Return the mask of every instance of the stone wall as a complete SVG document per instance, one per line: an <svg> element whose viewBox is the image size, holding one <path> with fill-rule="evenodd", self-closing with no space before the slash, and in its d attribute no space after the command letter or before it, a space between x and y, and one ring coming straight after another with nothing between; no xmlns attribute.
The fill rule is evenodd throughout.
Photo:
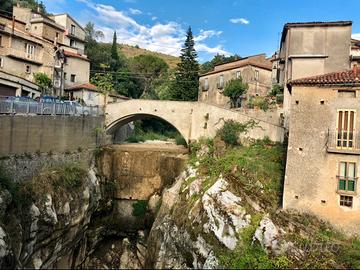
<svg viewBox="0 0 360 270"><path fill-rule="evenodd" d="M34 153L57 152L67 152L84 149L95 148L97 144L101 143L100 138L101 133L104 123L104 117L86 117L64 116L20 116L2 115L0 118L0 157L4 157L12 155L18 155Z"/></svg>

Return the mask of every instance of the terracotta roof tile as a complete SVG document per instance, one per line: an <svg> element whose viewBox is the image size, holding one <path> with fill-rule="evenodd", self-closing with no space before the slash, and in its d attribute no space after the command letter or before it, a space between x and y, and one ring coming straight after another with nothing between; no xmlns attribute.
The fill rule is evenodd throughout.
<svg viewBox="0 0 360 270"><path fill-rule="evenodd" d="M64 50L64 54L67 56L74 57L89 61L90 60L86 57L80 54Z"/></svg>
<svg viewBox="0 0 360 270"><path fill-rule="evenodd" d="M99 90L98 89L95 85L89 83L85 83L85 84L76 85L68 88L65 90L70 90L85 89L91 90L99 92L101 91Z"/></svg>
<svg viewBox="0 0 360 270"><path fill-rule="evenodd" d="M353 68L354 69L337 72L330 73L322 75L315 76L304 78L292 80L290 83L292 85L345 85L344 84L350 85L357 84L355 85L360 85L360 67L355 67Z"/></svg>

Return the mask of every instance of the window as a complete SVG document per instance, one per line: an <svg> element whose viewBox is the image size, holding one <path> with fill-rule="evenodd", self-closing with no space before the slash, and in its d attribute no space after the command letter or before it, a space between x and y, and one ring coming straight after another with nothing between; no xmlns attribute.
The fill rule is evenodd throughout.
<svg viewBox="0 0 360 270"><path fill-rule="evenodd" d="M75 35L76 28L75 25L71 25L71 35Z"/></svg>
<svg viewBox="0 0 360 270"><path fill-rule="evenodd" d="M352 162L340 162L339 167L338 184L338 191L346 191L355 192L356 190L356 179L357 181L356 174L356 163Z"/></svg>
<svg viewBox="0 0 360 270"><path fill-rule="evenodd" d="M356 91L354 90L338 90L338 96L342 98L356 98Z"/></svg>
<svg viewBox="0 0 360 270"><path fill-rule="evenodd" d="M355 121L355 110L338 110L337 115L337 148L352 148L354 147L354 143Z"/></svg>
<svg viewBox="0 0 360 270"><path fill-rule="evenodd" d="M259 79L259 71L257 70L255 70L255 81L258 81Z"/></svg>
<svg viewBox="0 0 360 270"><path fill-rule="evenodd" d="M70 45L71 47L75 47L76 45L76 41L72 39L70 39Z"/></svg>
<svg viewBox="0 0 360 270"><path fill-rule="evenodd" d="M218 89L222 89L224 86L224 75L221 75L219 76Z"/></svg>
<svg viewBox="0 0 360 270"><path fill-rule="evenodd" d="M209 89L209 84L208 79L207 77L204 81L204 85L203 90L206 91Z"/></svg>
<svg viewBox="0 0 360 270"><path fill-rule="evenodd" d="M56 33L56 37L58 40L59 36L59 33L57 31Z"/></svg>
<svg viewBox="0 0 360 270"><path fill-rule="evenodd" d="M68 73L64 72L64 80L67 80L67 74Z"/></svg>
<svg viewBox="0 0 360 270"><path fill-rule="evenodd" d="M93 100L93 94L90 92L88 92L88 100Z"/></svg>
<svg viewBox="0 0 360 270"><path fill-rule="evenodd" d="M31 66L30 65L26 65L25 68L25 72L29 74L31 73Z"/></svg>
<svg viewBox="0 0 360 270"><path fill-rule="evenodd" d="M75 74L71 74L70 82L71 80L71 82L75 82L76 80L76 75Z"/></svg>
<svg viewBox="0 0 360 270"><path fill-rule="evenodd" d="M0 68L3 68L4 66L4 60L1 56L0 58Z"/></svg>
<svg viewBox="0 0 360 270"><path fill-rule="evenodd" d="M236 79L240 79L241 77L241 71L237 71L236 74Z"/></svg>
<svg viewBox="0 0 360 270"><path fill-rule="evenodd" d="M26 44L26 57L32 59L34 58L35 46L30 44Z"/></svg>
<svg viewBox="0 0 360 270"><path fill-rule="evenodd" d="M353 203L353 197L351 196L342 196L341 194L340 199L340 204L341 206L352 207Z"/></svg>
<svg viewBox="0 0 360 270"><path fill-rule="evenodd" d="M2 36L0 34L0 48L2 45Z"/></svg>

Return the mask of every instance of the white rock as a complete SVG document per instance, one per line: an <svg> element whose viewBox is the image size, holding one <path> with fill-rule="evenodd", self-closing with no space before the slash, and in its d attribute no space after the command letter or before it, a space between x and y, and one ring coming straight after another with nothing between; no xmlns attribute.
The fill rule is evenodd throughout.
<svg viewBox="0 0 360 270"><path fill-rule="evenodd" d="M58 223L58 221L57 214L56 214L52 200L52 198L50 194L46 194L45 207L45 215L44 219L45 221L54 225Z"/></svg>
<svg viewBox="0 0 360 270"><path fill-rule="evenodd" d="M0 258L1 258L5 257L8 253L9 252L8 249L7 245L5 241L6 234L2 227L0 227Z"/></svg>
<svg viewBox="0 0 360 270"><path fill-rule="evenodd" d="M40 269L40 268L42 265L43 264L41 258L36 257L32 259L32 263L33 263L35 269Z"/></svg>
<svg viewBox="0 0 360 270"><path fill-rule="evenodd" d="M279 248L279 243L278 241L279 233L277 228L268 215L265 215L261 221L259 226L255 232L253 239L253 241L258 240L263 248L267 251L270 249L271 250L275 252L277 252Z"/></svg>
<svg viewBox="0 0 360 270"><path fill-rule="evenodd" d="M246 214L245 209L240 205L241 199L229 191L227 189L229 184L220 176L218 180L214 184L214 185L207 190L202 198L203 207L208 217L209 221L203 227L205 231L211 230L214 233L218 240L231 250L235 249L238 240L237 235L237 231L248 226L250 223L250 216Z"/></svg>

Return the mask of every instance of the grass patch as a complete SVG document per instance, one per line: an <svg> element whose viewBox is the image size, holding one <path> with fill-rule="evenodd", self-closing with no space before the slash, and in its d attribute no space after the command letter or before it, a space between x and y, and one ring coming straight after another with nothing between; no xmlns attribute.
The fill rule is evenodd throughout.
<svg viewBox="0 0 360 270"><path fill-rule="evenodd" d="M148 201L144 200L139 200L132 205L133 207L132 215L136 217L140 217L145 216L146 213L148 208Z"/></svg>

